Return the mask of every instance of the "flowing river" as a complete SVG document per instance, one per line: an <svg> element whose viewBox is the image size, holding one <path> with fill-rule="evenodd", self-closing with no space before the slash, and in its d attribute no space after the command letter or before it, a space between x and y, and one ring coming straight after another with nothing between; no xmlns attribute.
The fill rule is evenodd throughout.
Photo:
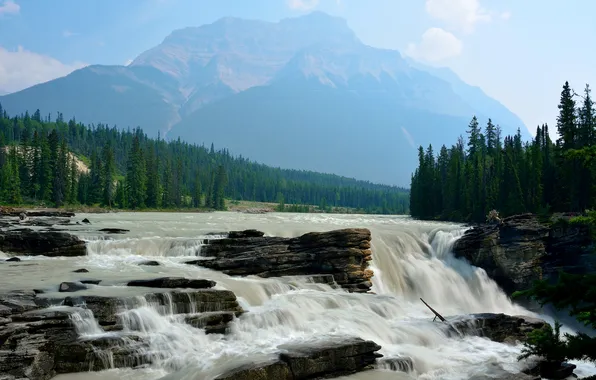
<svg viewBox="0 0 596 380"><path fill-rule="evenodd" d="M133 325L150 339L152 351L161 352L161 358L152 367L138 370L118 369L95 373L62 375L55 378L64 380L153 379L176 380L209 380L227 368L259 360L275 352L280 344L299 341L323 340L331 336L354 336L371 340L382 346L380 353L388 357L410 356L414 363L414 371L410 374L391 372L382 368L344 378L366 380L401 379L469 379L479 375L496 377L508 372L517 374L521 367L516 358L522 348L497 343L477 337L448 338L419 298L423 299L444 316L483 312L536 316L527 310L512 303L484 271L453 257L451 251L452 244L466 230L458 224L418 222L405 217L383 216L269 213L261 215L219 212L202 214L180 213L142 213L78 214L75 220L89 219L94 230L105 227L129 229L127 234L101 237L83 225L77 233L88 241L88 256L75 258L24 258L22 265L0 267L0 289L39 288L51 297L61 281L79 280L82 274L72 273L74 269L85 268L90 271L88 278L102 279L101 286L91 287L80 294L131 295L139 289L123 286L128 280L169 276L212 279L217 282L217 288L232 290L247 313L233 321L229 335L206 334L175 317L161 314L150 307L141 305L124 313L124 325ZM273 236L295 237L310 231L325 231L349 227L365 227L371 230L373 238L373 290L376 294L353 294L324 285L301 282L290 283L288 279L234 278L221 273L182 263L199 254L202 241L209 233L255 228ZM90 315L82 314L77 327L82 335L105 334ZM578 362L576 373L581 376L595 373L593 365ZM158 260L161 266L138 266L139 261Z"/></svg>

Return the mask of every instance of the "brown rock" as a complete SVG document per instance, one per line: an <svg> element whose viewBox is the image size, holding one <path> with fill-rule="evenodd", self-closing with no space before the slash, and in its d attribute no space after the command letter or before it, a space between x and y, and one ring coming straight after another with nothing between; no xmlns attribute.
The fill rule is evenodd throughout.
<svg viewBox="0 0 596 380"><path fill-rule="evenodd" d="M370 279L373 275L372 270L368 269L368 263L371 259L370 241L372 236L368 229L345 229L327 232L306 234L296 238L265 237L258 231L236 232L228 236L241 236L209 240L208 244L202 248L201 253L209 259L195 260L187 263L222 271L227 274L244 276L255 275L262 277L301 276L324 274L332 275L337 284L351 292L368 292L371 286Z"/></svg>

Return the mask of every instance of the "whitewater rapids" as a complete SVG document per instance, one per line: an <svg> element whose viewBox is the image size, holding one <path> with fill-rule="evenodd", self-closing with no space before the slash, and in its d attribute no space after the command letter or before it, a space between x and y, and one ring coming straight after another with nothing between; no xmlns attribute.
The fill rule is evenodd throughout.
<svg viewBox="0 0 596 380"><path fill-rule="evenodd" d="M22 275L23 268L0 271L0 288L9 289L37 288L45 290L50 298L60 282L79 279L82 275L72 273L73 269L84 268L103 283L79 294L130 295L140 290L123 286L127 280L168 276L211 279L217 281L217 288L233 290L246 313L233 322L229 335L208 334L183 323L181 318L164 314L144 304L123 313L124 329L140 331L149 339L152 351L161 353L160 358L152 367L139 370L118 369L95 373L61 375L55 379L98 380L119 379L210 380L226 369L265 358L275 353L278 345L299 341L323 340L331 336L353 336L372 340L383 347L380 352L387 357L410 356L414 363L414 372L409 374L390 372L382 368L344 378L364 380L403 379L468 379L477 375L496 377L505 373L518 373L521 367L516 358L521 348L493 342L477 337L449 340L419 297L445 316L484 312L537 316L527 310L512 303L484 271L452 256L450 247L466 230L458 224L419 222L406 217L349 215L304 214L272 214L256 215L220 212L204 214L145 213L79 214L75 220L90 219L92 226L81 226L77 233L88 242L88 256L79 258L25 258L27 276ZM209 233L255 228L273 236L295 237L310 231L325 231L351 227L370 228L373 238L373 290L376 294L352 294L323 285L292 281L285 279L235 278L210 270L183 264L189 257L198 255L203 241ZM89 313L81 313L75 323L82 337L105 334ZM129 229L127 235L102 237L91 231L106 227ZM596 372L590 364L579 363L575 373L581 376ZM139 261L158 260L162 266L138 266Z"/></svg>

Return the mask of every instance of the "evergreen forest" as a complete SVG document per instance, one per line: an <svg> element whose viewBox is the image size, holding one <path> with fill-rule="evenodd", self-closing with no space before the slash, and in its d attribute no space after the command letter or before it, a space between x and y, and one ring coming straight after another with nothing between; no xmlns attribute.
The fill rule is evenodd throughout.
<svg viewBox="0 0 596 380"><path fill-rule="evenodd" d="M184 142L150 138L139 128L126 131L100 124L87 127L73 119L66 121L62 114L42 116L38 109L35 113L10 117L0 104L0 167L0 203L7 205L43 205L47 206L82 205L127 209L225 209L225 199L270 202L287 205L279 211L298 210L294 205L317 205L323 212L333 206L353 209L365 213L406 214L409 207L409 195L406 189L309 171L279 169L256 163L241 156L234 156L226 149L215 150L213 143L209 148Z"/></svg>
<svg viewBox="0 0 596 380"><path fill-rule="evenodd" d="M537 127L535 136L531 141L523 142L519 129L516 135L503 137L500 128L489 119L485 126L480 126L476 116L471 121L467 130L467 138L461 137L450 149L444 145L437 151L430 145L426 150L420 146L418 153L419 165L412 177L410 199L410 210L413 217L423 219L433 219L463 222L484 222L490 210L497 210L502 217L529 212L546 215L556 212L583 212L596 206L596 117L589 85L578 95L566 81L561 92L556 128L559 138L553 141L549 134L549 126L545 124Z"/></svg>

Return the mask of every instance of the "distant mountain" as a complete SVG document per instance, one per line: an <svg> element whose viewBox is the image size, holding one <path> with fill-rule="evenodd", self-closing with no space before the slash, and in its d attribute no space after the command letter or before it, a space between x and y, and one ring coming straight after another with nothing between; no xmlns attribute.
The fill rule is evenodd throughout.
<svg viewBox="0 0 596 380"><path fill-rule="evenodd" d="M77 120L90 123L106 123L124 128L140 126L152 136L160 132L168 137L225 147L234 152L271 165L328 172L384 183L407 185L417 158L415 146L432 143L436 150L444 143L449 143L464 132L472 116L476 114L483 123L490 117L503 128L504 133L514 133L517 128L527 133L521 120L500 103L484 94L481 89L466 84L450 70L428 67L403 57L396 51L373 48L362 43L343 19L317 12L305 16L281 20L277 23L231 18L223 18L211 24L174 31L159 45L143 53L128 66L91 66L78 70L67 76L1 97L0 102L11 114L40 109L44 112L61 111L65 117L76 116Z"/></svg>

